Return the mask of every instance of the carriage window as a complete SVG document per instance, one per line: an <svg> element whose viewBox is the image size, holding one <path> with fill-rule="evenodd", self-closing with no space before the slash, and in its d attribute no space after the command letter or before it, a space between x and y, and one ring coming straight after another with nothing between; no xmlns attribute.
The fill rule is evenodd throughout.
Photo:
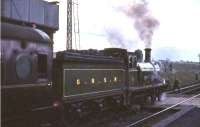
<svg viewBox="0 0 200 127"><path fill-rule="evenodd" d="M46 78L47 76L47 55L43 54L38 54L38 69L39 77L42 78Z"/></svg>

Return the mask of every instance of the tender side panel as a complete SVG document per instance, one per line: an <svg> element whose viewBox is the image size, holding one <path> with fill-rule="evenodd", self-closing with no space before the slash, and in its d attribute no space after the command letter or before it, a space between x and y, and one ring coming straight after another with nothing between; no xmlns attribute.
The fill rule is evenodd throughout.
<svg viewBox="0 0 200 127"><path fill-rule="evenodd" d="M63 97L66 98L79 98L85 96L86 98L90 96L91 97L103 96L105 94L117 94L122 93L123 87L124 89L125 75L125 71L121 66L117 65L95 64L83 63L79 64L77 63L71 63L69 64L63 65Z"/></svg>
<svg viewBox="0 0 200 127"><path fill-rule="evenodd" d="M118 95L122 95L126 87L125 84L125 77L127 72L124 63L123 59L110 56L108 56L100 52L90 53L81 53L75 52L65 51L63 52L58 52L56 55L56 59L54 59L54 87L56 90L58 95L63 98L64 102L71 102L84 101L90 99L94 99L109 96Z"/></svg>

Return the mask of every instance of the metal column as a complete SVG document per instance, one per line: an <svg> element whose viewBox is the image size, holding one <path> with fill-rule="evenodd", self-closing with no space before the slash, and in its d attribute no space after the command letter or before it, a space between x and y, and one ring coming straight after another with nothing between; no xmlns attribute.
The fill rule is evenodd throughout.
<svg viewBox="0 0 200 127"><path fill-rule="evenodd" d="M68 50L72 49L72 0L67 0L67 39L66 46L66 50Z"/></svg>
<svg viewBox="0 0 200 127"><path fill-rule="evenodd" d="M67 3L67 39L66 50L69 50L74 48L76 49L80 49L80 34L79 25L78 4L78 0L74 1L75 0L68 0Z"/></svg>

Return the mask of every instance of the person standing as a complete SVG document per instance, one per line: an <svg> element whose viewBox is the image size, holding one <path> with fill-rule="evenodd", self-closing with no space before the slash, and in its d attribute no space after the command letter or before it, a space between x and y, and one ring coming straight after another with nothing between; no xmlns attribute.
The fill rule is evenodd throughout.
<svg viewBox="0 0 200 127"><path fill-rule="evenodd" d="M173 84L173 89L176 90L180 91L180 81L179 80L175 78L174 85Z"/></svg>

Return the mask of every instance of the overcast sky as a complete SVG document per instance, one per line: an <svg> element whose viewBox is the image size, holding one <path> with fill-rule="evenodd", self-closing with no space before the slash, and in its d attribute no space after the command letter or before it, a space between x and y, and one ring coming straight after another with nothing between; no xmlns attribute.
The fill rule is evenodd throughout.
<svg viewBox="0 0 200 127"><path fill-rule="evenodd" d="M152 45L152 49L153 58L158 59L164 59L169 58L173 60L184 60L199 61L197 56L200 51L200 0L148 0L149 4L148 7L151 11L151 15L153 15L160 23L159 27L155 31L153 36ZM144 50L144 44L138 36L137 32L134 27L134 21L125 15L121 10L121 8L126 8L133 1L129 0L78 0L79 8L80 36L81 49L87 49L91 48L96 49L101 49L109 47L119 47L122 45L117 45L111 42L108 38L106 31L109 30L115 31L118 35L122 36L124 45L128 50L133 51L139 48ZM55 35L54 41L55 41L54 47L54 51L65 50L66 46L66 10L67 0L59 0L60 12L59 21L60 19L59 30ZM72 46L75 48L75 45Z"/></svg>

